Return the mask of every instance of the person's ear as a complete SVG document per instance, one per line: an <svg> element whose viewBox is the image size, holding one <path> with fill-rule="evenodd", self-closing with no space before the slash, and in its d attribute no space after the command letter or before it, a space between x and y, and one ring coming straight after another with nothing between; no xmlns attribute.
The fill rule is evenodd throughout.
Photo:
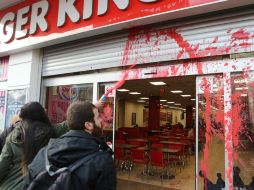
<svg viewBox="0 0 254 190"><path fill-rule="evenodd" d="M91 122L85 122L84 125L84 130L88 132L92 132L93 128L93 126Z"/></svg>

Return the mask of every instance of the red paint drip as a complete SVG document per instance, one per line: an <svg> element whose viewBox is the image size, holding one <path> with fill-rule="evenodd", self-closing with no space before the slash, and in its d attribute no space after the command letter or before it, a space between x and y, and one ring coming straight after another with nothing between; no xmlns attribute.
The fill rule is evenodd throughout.
<svg viewBox="0 0 254 190"><path fill-rule="evenodd" d="M169 36L172 39L174 39L180 48L188 53L190 58L195 58L196 56L194 52L195 52L190 44L185 40L183 38L181 34L177 33L175 29L171 29L166 32L168 37ZM179 56L178 60L180 58ZM163 35L163 32L162 33Z"/></svg>
<svg viewBox="0 0 254 190"><path fill-rule="evenodd" d="M129 55L131 50L133 46L137 40L137 38L136 37L139 32L139 30L135 29L133 29L131 33L130 31L126 45L124 49L123 59L122 62L122 66L125 66L129 64ZM127 70L124 71L122 75L121 80L116 83L115 85L108 89L106 93L104 95L106 98L111 92L112 94L112 91L117 89L121 87L125 82L128 77L129 71L131 69L134 67L135 67L136 64L133 64L129 66Z"/></svg>
<svg viewBox="0 0 254 190"><path fill-rule="evenodd" d="M206 102L206 108L205 114L206 128L205 135L206 141L204 149L204 163L205 165L203 169L204 169L205 173L209 173L210 168L209 161L209 145L211 141L211 96L210 87L211 85L207 78L204 77L202 80L204 85L204 94Z"/></svg>

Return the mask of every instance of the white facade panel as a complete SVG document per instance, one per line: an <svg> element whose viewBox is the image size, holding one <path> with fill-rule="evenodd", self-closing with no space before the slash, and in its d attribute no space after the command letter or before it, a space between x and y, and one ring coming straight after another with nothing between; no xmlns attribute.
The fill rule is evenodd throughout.
<svg viewBox="0 0 254 190"><path fill-rule="evenodd" d="M30 82L30 77L32 61L32 51L27 51L29 52L18 53L20 54L11 55L9 60L8 75L8 79L7 83L8 89L19 89L26 88L29 86Z"/></svg>
<svg viewBox="0 0 254 190"><path fill-rule="evenodd" d="M26 51L28 52L24 52L16 54L11 55L9 61L9 65L23 64L24 62L24 64L27 63L32 62L32 51Z"/></svg>
<svg viewBox="0 0 254 190"><path fill-rule="evenodd" d="M18 54L10 55L8 70L8 79L6 83L5 82L6 88L6 89L10 90L21 89L29 89L28 92L28 96L27 100L30 101L38 101L39 99L40 93L41 71L41 52L38 50L33 50L31 51L23 52Z"/></svg>
<svg viewBox="0 0 254 190"><path fill-rule="evenodd" d="M165 25L142 30L136 29L130 33L110 34L105 37L101 37L90 39L84 39L66 44L45 48L44 53L42 74L45 76L99 69L115 67L126 65L140 64L164 61L213 56L253 51L254 43L254 11L246 11L243 13L235 13L213 17L204 18L197 20L175 23L172 25Z"/></svg>

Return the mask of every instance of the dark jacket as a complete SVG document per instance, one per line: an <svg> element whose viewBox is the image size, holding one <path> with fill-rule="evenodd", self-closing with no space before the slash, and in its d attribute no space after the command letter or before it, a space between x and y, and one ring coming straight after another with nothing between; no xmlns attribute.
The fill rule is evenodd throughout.
<svg viewBox="0 0 254 190"><path fill-rule="evenodd" d="M18 190L23 189L24 183L22 174L21 169L22 147L23 139L24 135L23 134L23 127L25 127L25 123L21 122L17 123L13 131L9 134L7 138L1 154L0 157L0 190ZM33 125L36 129L35 131L37 131L34 136L34 140L33 141L35 146L43 144L44 141L45 143L45 139L49 139L51 134L52 134L53 129L49 127L49 126L43 123L39 122L34 122Z"/></svg>
<svg viewBox="0 0 254 190"><path fill-rule="evenodd" d="M51 164L59 168L68 166L78 160L86 156L99 149L105 151L105 154L95 155L92 160L78 168L74 173L78 178L81 184L75 184L76 187L80 186L79 190L83 189L90 190L116 190L116 175L114 162L112 158L112 152L110 148L106 144L106 143L81 130L72 130L67 133L58 139L51 139L47 147L42 148L29 167L29 175L27 179L26 187L36 176L36 175L45 170L45 152L47 148L48 159Z"/></svg>
<svg viewBox="0 0 254 190"><path fill-rule="evenodd" d="M65 134L70 130L68 126L66 121L63 121L63 122L55 124L54 126L55 134L57 138Z"/></svg>

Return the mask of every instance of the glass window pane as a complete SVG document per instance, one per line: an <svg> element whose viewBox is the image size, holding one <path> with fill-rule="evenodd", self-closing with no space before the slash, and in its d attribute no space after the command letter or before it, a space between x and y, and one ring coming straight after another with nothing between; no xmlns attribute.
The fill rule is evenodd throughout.
<svg viewBox="0 0 254 190"><path fill-rule="evenodd" d="M225 174L225 163L224 122L224 98L223 79L222 75L217 75L215 76L207 76L198 78L198 139L198 166L199 174L198 189L202 190L205 189L217 189L220 185L220 187L224 186Z"/></svg>
<svg viewBox="0 0 254 190"><path fill-rule="evenodd" d="M62 122L62 121L66 120L66 112L68 107L72 102L77 101L79 100L92 102L93 92L93 85L91 84L87 84L83 85L76 85L60 86L48 87L47 90L47 101L46 105L47 111L49 118L53 124Z"/></svg>
<svg viewBox="0 0 254 190"><path fill-rule="evenodd" d="M102 121L102 125L104 137L105 139L109 144L112 143L113 139L113 125L114 107L114 101L115 97L114 93L116 92L112 92L103 100L103 104L101 109L100 110L100 114ZM114 84L99 84L99 98L101 98L105 93L107 89L108 88Z"/></svg>
<svg viewBox="0 0 254 190"><path fill-rule="evenodd" d="M234 166L233 170L234 176L233 181L234 187L242 188L247 187L247 189L254 189L254 183L253 179L254 175L254 90L254 76L252 71L247 73L239 73L231 75L232 99L232 125L233 145L234 151L233 158Z"/></svg>

